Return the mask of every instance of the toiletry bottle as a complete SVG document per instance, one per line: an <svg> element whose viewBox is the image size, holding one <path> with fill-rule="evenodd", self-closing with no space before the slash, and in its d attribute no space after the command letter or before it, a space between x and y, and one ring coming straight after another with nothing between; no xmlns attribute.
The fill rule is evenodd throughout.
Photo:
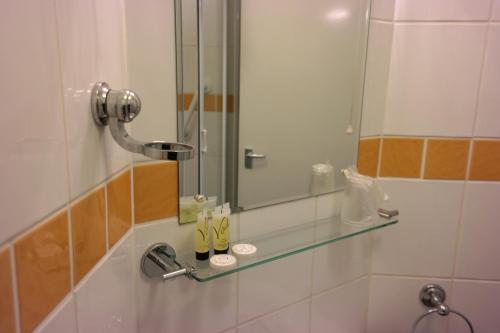
<svg viewBox="0 0 500 333"><path fill-rule="evenodd" d="M229 219L230 215L230 210L229 203L227 203L222 206L216 207L212 216L213 219L212 228L213 241L214 251L215 254L224 254L228 253L229 245L229 238L230 234L229 229L230 223Z"/></svg>
<svg viewBox="0 0 500 333"><path fill-rule="evenodd" d="M209 227L208 214L206 210L204 210L198 214L197 219L195 234L195 254L197 260L207 260L209 257Z"/></svg>

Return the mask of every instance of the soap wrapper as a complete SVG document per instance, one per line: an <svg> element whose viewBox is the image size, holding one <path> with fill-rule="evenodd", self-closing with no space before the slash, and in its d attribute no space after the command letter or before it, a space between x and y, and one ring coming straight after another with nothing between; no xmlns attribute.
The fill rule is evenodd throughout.
<svg viewBox="0 0 500 333"><path fill-rule="evenodd" d="M378 216L377 211L383 201L388 200L388 196L383 191L376 179L358 173L357 169L353 166L352 166L342 171L346 179L346 183L344 191L344 196L341 211L341 217L342 221L352 225L365 226L370 225L375 221Z"/></svg>

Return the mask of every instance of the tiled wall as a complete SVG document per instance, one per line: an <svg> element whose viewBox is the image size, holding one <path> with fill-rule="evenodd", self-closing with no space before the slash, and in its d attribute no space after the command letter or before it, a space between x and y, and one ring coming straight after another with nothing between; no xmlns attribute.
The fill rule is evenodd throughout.
<svg viewBox="0 0 500 333"><path fill-rule="evenodd" d="M361 173L374 177L383 177L452 180L490 181L500 181L500 139L441 137L432 138L418 137L400 137L386 136L382 138L376 137L364 138L360 140L358 167Z"/></svg>
<svg viewBox="0 0 500 333"><path fill-rule="evenodd" d="M378 175L394 206L402 212L400 223L375 235L371 252L369 236L346 240L202 285L184 278L155 284L139 275L138 261L145 248L157 241L167 241L182 251L192 251L193 225L178 226L176 163L131 163L131 156L113 143L108 131L96 128L89 113L89 83L106 79L112 87L123 88L129 86L127 69L142 63L125 48L133 30L125 32L123 1L51 1L38 2L3 1L0 43L10 47L2 49L0 84L2 91L5 121L0 124L3 159L0 168L4 182L0 188L3 214L0 229L0 332L10 332L215 332L405 332L422 310L416 299L421 284L439 281L449 292L449 303L469 316L479 332L494 332L500 324L493 310L500 307L500 270L496 264L500 250L496 237L500 233L497 203L500 192L498 177L499 100L496 91L499 81L500 3L489 1L375 1L370 40L363 124L364 139L360 148L360 166L367 174ZM232 215L232 239L250 236L258 228L281 227L338 213L339 198L333 194ZM460 320L438 317L422 325L429 332L466 332ZM175 110L175 90L171 81L165 102ZM169 13L173 6L159 0L147 4L164 6ZM173 21L168 21L165 28L173 34ZM175 138L175 130L164 133L167 139ZM138 78L130 76L132 87ZM167 120L176 120L173 112ZM132 37L141 42L140 34Z"/></svg>
<svg viewBox="0 0 500 333"><path fill-rule="evenodd" d="M5 121L0 124L3 184L0 188L3 215L0 224L0 333L47 332L81 333L90 332L250 332L261 331L324 332L334 325L342 330L362 332L366 322L368 298L368 237L345 241L220 280L202 284L183 278L163 283L153 283L139 274L139 259L146 247L157 241L168 241L180 251L193 251L193 225L179 226L177 222L177 163L134 162L131 155L116 145L106 129L97 128L89 112L90 89L93 82L104 80L116 89L130 87L143 97L143 110L133 134L145 139L175 139L175 91L173 39L173 2L161 0L148 2L83 0L31 2L10 0L2 3L0 43L10 47L2 49L0 84L2 91ZM277 227L330 216L338 210L338 198L329 195L232 216L232 238L245 237L271 221ZM145 88L144 74L153 72L167 81L157 82L157 90ZM161 128L140 127L140 122L151 123L152 109L169 111L154 120ZM150 32L158 30L172 38L167 41ZM124 13L135 12L137 20L125 20ZM149 67L160 58L165 67ZM153 96L164 96L160 104L155 104ZM157 21L155 14L162 20L160 25L148 24ZM326 308L338 309L331 313Z"/></svg>
<svg viewBox="0 0 500 333"><path fill-rule="evenodd" d="M497 206L500 189L500 102L497 91L500 84L500 1L483 0L479 1L459 0L451 1L375 0L373 6L362 131L364 136L359 149L359 169L366 174L378 177L390 197L390 205L401 210L400 223L392 228L374 234L368 323L367 332L407 332L416 318L424 311L416 298L423 283L438 282L448 291L448 304L469 316L478 332L497 332L500 324L496 311L500 306L500 271L497 264L500 259L500 248L495 238L499 231L500 214ZM461 319L438 317L420 324L420 332L469 332Z"/></svg>

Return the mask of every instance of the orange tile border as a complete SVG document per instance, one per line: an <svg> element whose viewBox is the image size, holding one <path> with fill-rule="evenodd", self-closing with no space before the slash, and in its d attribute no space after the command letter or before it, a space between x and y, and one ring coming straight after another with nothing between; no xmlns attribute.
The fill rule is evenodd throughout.
<svg viewBox="0 0 500 333"><path fill-rule="evenodd" d="M425 163L424 178L429 179L465 180L466 176L467 166L469 154L470 139L429 139L427 143L427 147Z"/></svg>
<svg viewBox="0 0 500 333"><path fill-rule="evenodd" d="M361 139L359 143L358 154L358 159L357 163L359 172L362 174L373 177L377 177L378 167L381 138L372 138L370 139Z"/></svg>
<svg viewBox="0 0 500 333"><path fill-rule="evenodd" d="M499 181L500 181L500 140L474 140L473 142L471 162L469 177L470 180Z"/></svg>
<svg viewBox="0 0 500 333"><path fill-rule="evenodd" d="M74 262L74 284L78 283L94 266L106 252L105 196L104 187L102 187L89 194L85 197L71 206L72 240Z"/></svg>
<svg viewBox="0 0 500 333"><path fill-rule="evenodd" d="M222 102L223 98L222 95L205 95L204 107L206 112L222 112ZM194 96L194 93L184 93L184 106L186 112ZM227 99L227 112L233 112L233 106L234 96L228 94ZM182 95L178 95L178 107L180 107L182 99Z"/></svg>
<svg viewBox="0 0 500 333"><path fill-rule="evenodd" d="M133 179L134 185L134 197L135 223L141 223L151 221L178 215L178 171L177 162L166 162L164 163L153 163L134 167L134 175Z"/></svg>
<svg viewBox="0 0 500 333"><path fill-rule="evenodd" d="M7 248L0 251L0 324L0 332L5 333L16 333L15 320L15 314L13 297L14 297L13 293L12 274L10 259L10 252Z"/></svg>
<svg viewBox="0 0 500 333"><path fill-rule="evenodd" d="M132 224L131 192L131 172L127 170L107 184L108 221L108 237L109 247L112 247L130 228Z"/></svg>
<svg viewBox="0 0 500 333"><path fill-rule="evenodd" d="M68 231L68 218L66 210L49 220L39 225L22 238L16 241L14 245L15 251L17 283L19 299L21 329L23 333L31 332L69 292L71 287L70 280L69 248Z"/></svg>
<svg viewBox="0 0 500 333"><path fill-rule="evenodd" d="M419 178L421 169L424 141L425 140L416 138L383 138L382 145L382 158L380 168L380 177L386 177Z"/></svg>

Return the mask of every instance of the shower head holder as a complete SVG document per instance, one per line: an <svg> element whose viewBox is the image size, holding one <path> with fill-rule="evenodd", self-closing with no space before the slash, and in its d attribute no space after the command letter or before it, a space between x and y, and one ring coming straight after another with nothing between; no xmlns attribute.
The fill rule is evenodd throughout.
<svg viewBox="0 0 500 333"><path fill-rule="evenodd" d="M141 101L138 95L131 90L112 90L108 84L104 82L97 82L94 86L91 93L91 111L96 124L103 126L109 126L113 138L121 147L130 152L142 154L148 157L159 160L186 160L194 158L194 147L183 143L172 143L161 141L157 141L145 142L137 140L131 137L125 128L125 123L129 123L137 117L141 110Z"/></svg>

